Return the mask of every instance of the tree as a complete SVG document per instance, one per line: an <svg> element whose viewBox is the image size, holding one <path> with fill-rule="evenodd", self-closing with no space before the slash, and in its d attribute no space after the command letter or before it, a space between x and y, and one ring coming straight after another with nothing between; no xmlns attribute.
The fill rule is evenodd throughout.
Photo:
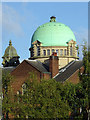
<svg viewBox="0 0 90 120"><path fill-rule="evenodd" d="M62 89L62 84L55 81L56 80L50 79L52 80L42 80L40 83L36 81L32 81L31 83L28 79L25 83L26 85L26 91L24 95L23 96L19 95L20 99L18 100L22 100L21 101L15 109L14 111L17 111L15 112L16 118L18 113L19 113L20 118L25 118L27 116L30 118L68 118L69 116L69 112L70 110L67 100L63 100L60 94L60 89Z"/></svg>
<svg viewBox="0 0 90 120"><path fill-rule="evenodd" d="M84 72L83 74L79 75L80 76L80 80L81 80L79 84L77 85L76 86L76 92L77 98L80 100L76 102L81 105L79 107L83 108L82 109L81 114L83 119L87 119L88 115L87 117L87 112L89 109L89 105L90 97L89 99L90 94L89 96L90 86L89 87L90 79L90 52L87 47L87 43L85 41L83 47L83 48L82 52L83 50L83 58Z"/></svg>
<svg viewBox="0 0 90 120"><path fill-rule="evenodd" d="M12 109L12 102L11 95L12 97L11 92L12 90L10 85L13 79L13 78L10 74L9 72L3 72L2 75L2 84L3 96L2 109L3 117L4 115L7 120L9 118L8 113L12 112L11 107Z"/></svg>

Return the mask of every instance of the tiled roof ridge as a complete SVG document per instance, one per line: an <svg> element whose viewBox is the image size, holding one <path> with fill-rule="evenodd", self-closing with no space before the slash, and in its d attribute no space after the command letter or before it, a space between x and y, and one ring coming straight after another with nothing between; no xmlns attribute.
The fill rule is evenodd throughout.
<svg viewBox="0 0 90 120"><path fill-rule="evenodd" d="M37 62L37 60L33 60L25 59L25 61L30 61Z"/></svg>

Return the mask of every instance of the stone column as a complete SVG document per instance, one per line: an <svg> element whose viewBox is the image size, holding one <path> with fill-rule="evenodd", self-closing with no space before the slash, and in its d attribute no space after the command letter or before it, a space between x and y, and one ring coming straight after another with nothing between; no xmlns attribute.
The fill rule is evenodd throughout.
<svg viewBox="0 0 90 120"><path fill-rule="evenodd" d="M43 56L43 50L41 46L40 49L40 56Z"/></svg>

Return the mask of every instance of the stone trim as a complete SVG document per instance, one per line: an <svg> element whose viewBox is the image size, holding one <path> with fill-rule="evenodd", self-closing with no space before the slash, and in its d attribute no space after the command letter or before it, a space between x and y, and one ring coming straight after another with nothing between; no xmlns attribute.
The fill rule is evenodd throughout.
<svg viewBox="0 0 90 120"><path fill-rule="evenodd" d="M75 44L76 46L76 42L72 40L68 42L67 45L68 46L41 46L41 45L39 41L35 41L33 45L33 49L30 49L31 53L31 58L35 58L33 59L38 58L39 58L43 57L41 58L45 57L49 57L51 54L52 56L52 49L54 49L56 53L56 50L58 50L58 56L63 57L67 57L67 56L70 57L77 58L77 52ZM40 48L40 55L37 55L37 46L41 47ZM72 56L71 56L70 51L71 53L70 48L72 45ZM62 49L63 51L61 52L63 52L61 56L60 54L60 50ZM47 49L48 50L50 50L50 55L48 55ZM44 49L46 51L46 55L44 55ZM66 55L65 54L64 50L65 51L66 49Z"/></svg>

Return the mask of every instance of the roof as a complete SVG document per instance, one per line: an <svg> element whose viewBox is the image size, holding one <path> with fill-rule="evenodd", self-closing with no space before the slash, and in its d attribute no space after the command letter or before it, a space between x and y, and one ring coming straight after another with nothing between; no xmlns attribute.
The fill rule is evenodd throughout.
<svg viewBox="0 0 90 120"><path fill-rule="evenodd" d="M75 36L70 28L64 24L58 22L54 22L52 19L51 22L46 23L38 27L34 33L32 37L31 44L31 46L33 46L32 43L37 40L41 42L42 44L42 46L67 46L67 42L71 40L72 40L76 41Z"/></svg>
<svg viewBox="0 0 90 120"><path fill-rule="evenodd" d="M24 60L34 67L41 72L49 72L47 70L41 62L37 60Z"/></svg>
<svg viewBox="0 0 90 120"><path fill-rule="evenodd" d="M64 82L66 80L79 69L83 66L83 61L73 61L71 62L63 68L59 70L59 73L53 78L57 81L60 82Z"/></svg>
<svg viewBox="0 0 90 120"><path fill-rule="evenodd" d="M10 57L8 58L10 58L19 56L18 55L16 50L12 45L11 39L9 42L9 45L6 49L3 57L2 58Z"/></svg>

